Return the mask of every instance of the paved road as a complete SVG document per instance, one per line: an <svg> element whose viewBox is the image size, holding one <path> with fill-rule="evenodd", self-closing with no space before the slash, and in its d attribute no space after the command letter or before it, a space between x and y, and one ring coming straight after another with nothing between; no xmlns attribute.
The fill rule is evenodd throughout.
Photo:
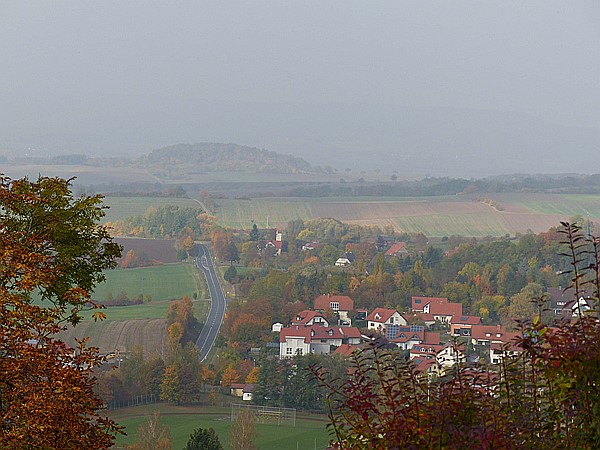
<svg viewBox="0 0 600 450"><path fill-rule="evenodd" d="M196 343L200 353L199 357L201 362L205 360L213 346L224 318L226 303L225 298L217 277L210 253L207 247L201 244L197 244L199 249L199 254L196 260L197 267L202 270L206 278L211 299L211 304L209 313L204 326L200 334Z"/></svg>

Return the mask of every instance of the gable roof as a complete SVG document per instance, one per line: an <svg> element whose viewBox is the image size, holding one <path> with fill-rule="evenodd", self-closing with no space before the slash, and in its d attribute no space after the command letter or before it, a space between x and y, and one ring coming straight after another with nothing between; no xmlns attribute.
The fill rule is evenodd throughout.
<svg viewBox="0 0 600 450"><path fill-rule="evenodd" d="M474 325L471 329L471 338L475 340L487 340L497 342L503 342L505 343L513 341L522 335L517 332L508 332L505 327L498 325L489 325L491 326L483 325Z"/></svg>
<svg viewBox="0 0 600 450"><path fill-rule="evenodd" d="M298 313L292 323L294 325L298 324L302 325L306 325L312 320L316 317L321 317L326 321L325 317L319 312L314 311L310 310L303 310Z"/></svg>
<svg viewBox="0 0 600 450"><path fill-rule="evenodd" d="M439 304L444 303L448 303L448 298L427 297L419 296L412 296L412 310L416 312L423 311L424 306L431 303L435 303Z"/></svg>
<svg viewBox="0 0 600 450"><path fill-rule="evenodd" d="M396 242L386 251L385 256L394 256L399 253L408 253L407 245L406 242Z"/></svg>
<svg viewBox="0 0 600 450"><path fill-rule="evenodd" d="M477 325L482 323L482 321L481 317L475 316L453 316L451 320L451 324Z"/></svg>
<svg viewBox="0 0 600 450"><path fill-rule="evenodd" d="M382 308L376 308L367 316L366 320L374 322L384 323L395 313L399 314L397 310L393 310Z"/></svg>
<svg viewBox="0 0 600 450"><path fill-rule="evenodd" d="M462 317L462 303L451 303L431 303L429 307L429 314L436 316L453 316Z"/></svg>
<svg viewBox="0 0 600 450"><path fill-rule="evenodd" d="M416 344L411 348L410 353L412 355L436 355L446 347L445 345L437 344Z"/></svg>
<svg viewBox="0 0 600 450"><path fill-rule="evenodd" d="M335 295L323 294L314 299L314 310L324 310L330 308L331 310L331 303L334 302L339 304L339 311L352 311L354 308L354 304L353 300L349 296L343 295Z"/></svg>
<svg viewBox="0 0 600 450"><path fill-rule="evenodd" d="M337 348L332 354L336 354L344 356L349 356L356 351L361 349L358 345L343 344Z"/></svg>
<svg viewBox="0 0 600 450"><path fill-rule="evenodd" d="M310 343L313 339L318 340L324 339L339 340L348 338L361 337L359 330L355 327L326 327L315 325L307 326L295 325L291 327L282 328L280 332L280 342L286 342L287 337L296 338L302 338L305 343Z"/></svg>

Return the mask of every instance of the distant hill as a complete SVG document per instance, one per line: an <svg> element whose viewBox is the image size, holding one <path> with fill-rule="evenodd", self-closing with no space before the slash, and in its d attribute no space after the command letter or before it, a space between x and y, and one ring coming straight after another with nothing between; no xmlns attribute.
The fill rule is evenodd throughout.
<svg viewBox="0 0 600 450"><path fill-rule="evenodd" d="M229 143L197 143L195 144L179 144L154 150L150 154L142 156L139 162L153 172L158 173L164 170L175 170L181 173L217 172L244 172L263 173L318 174L325 173L320 167L314 167L303 159L262 149Z"/></svg>

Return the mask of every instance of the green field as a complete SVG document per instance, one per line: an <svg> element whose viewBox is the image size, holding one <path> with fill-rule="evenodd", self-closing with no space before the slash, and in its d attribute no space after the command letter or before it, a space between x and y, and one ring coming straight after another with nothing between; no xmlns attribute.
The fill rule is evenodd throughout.
<svg viewBox="0 0 600 450"><path fill-rule="evenodd" d="M262 227L266 227L268 221L270 226L284 224L293 219L299 219L308 220L314 217L308 202L302 199L278 198L272 198L270 199L236 200L218 199L218 206L217 215L219 223L234 228L251 228L253 221Z"/></svg>
<svg viewBox="0 0 600 450"><path fill-rule="evenodd" d="M517 193L513 194L493 194L488 196L498 201L495 208L475 195L412 198L392 197L380 198L376 197L350 198L329 197L325 198L266 198L247 200L218 199L218 216L220 224L231 227L249 229L254 221L261 228L268 226L285 227L288 221L295 219L307 220L330 217L345 222L368 226L391 227L400 232L423 232L430 237L438 237L454 235L473 236L501 236L529 232L542 232L575 215L589 216L593 219L600 219L600 195L574 195Z"/></svg>
<svg viewBox="0 0 600 450"><path fill-rule="evenodd" d="M566 194L564 195L556 195L552 196L546 195L540 195L533 197L524 197L518 202L525 207L533 211L544 214L557 214L569 217L580 215L585 218L588 214L593 218L600 218L600 195L584 195Z"/></svg>
<svg viewBox="0 0 600 450"><path fill-rule="evenodd" d="M159 302L163 300L169 300L187 295L192 299L195 292L198 298L208 298L204 276L190 264L166 264L158 266L129 269L118 269L106 271L106 282L99 284L92 295L93 299L101 303L106 299L109 292L115 297L122 291L126 292L129 298L142 294L151 296L153 302Z"/></svg>
<svg viewBox="0 0 600 450"><path fill-rule="evenodd" d="M142 292L142 282L144 294L152 296L152 300L138 305L109 307L103 310L107 317L105 321L95 322L91 320L92 311L83 312L84 320L76 327L61 333L61 338L70 345L75 345L75 338L90 337L89 344L100 348L102 353L108 353L116 350L129 351L135 346L140 346L147 355L160 350L164 342L166 331L165 323L168 310L172 300L187 295L193 299L193 294L197 292L198 300L193 300L195 317L202 323L207 315L210 303L204 276L190 264L174 264L145 268L112 270L107 272L107 281L97 287L94 297L101 304L109 291L115 296L122 290L126 291L130 298Z"/></svg>
<svg viewBox="0 0 600 450"><path fill-rule="evenodd" d="M135 442L135 437L138 427L145 419L145 414L150 414L156 410L161 411L161 422L169 428L174 449L184 448L193 429L201 427L206 428L212 427L218 435L225 449L230 449L228 434L231 425L229 408L204 407L177 407L164 404L156 404L111 411L110 416L120 424L126 427L127 436L120 436L116 442L116 448L122 448ZM266 424L256 424L257 435L256 446L262 450L316 450L326 449L329 439L326 427L327 420L325 416L304 416L297 419L296 427L284 425Z"/></svg>
<svg viewBox="0 0 600 450"><path fill-rule="evenodd" d="M197 208L201 209L200 205L192 199L180 198L148 197L110 197L108 196L104 198L104 204L110 207L106 211L106 215L103 219L103 222L112 221L123 220L133 216L143 215L149 207L157 207L167 205L176 205L182 208L186 207L193 208Z"/></svg>

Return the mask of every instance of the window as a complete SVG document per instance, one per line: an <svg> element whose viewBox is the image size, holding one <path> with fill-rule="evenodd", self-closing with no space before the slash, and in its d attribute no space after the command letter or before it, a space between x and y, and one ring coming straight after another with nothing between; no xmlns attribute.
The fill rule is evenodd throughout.
<svg viewBox="0 0 600 450"><path fill-rule="evenodd" d="M394 316L390 317L390 322L388 323L393 324L394 324L394 317L392 317Z"/></svg>
<svg viewBox="0 0 600 450"><path fill-rule="evenodd" d="M303 350L302 348L298 348L296 351L296 355L301 355L303 354Z"/></svg>
<svg viewBox="0 0 600 450"><path fill-rule="evenodd" d="M338 311L339 309L339 302L330 302L330 306L333 311Z"/></svg>
<svg viewBox="0 0 600 450"><path fill-rule="evenodd" d="M293 348L290 347L286 348L286 355L292 355L292 349Z"/></svg>

